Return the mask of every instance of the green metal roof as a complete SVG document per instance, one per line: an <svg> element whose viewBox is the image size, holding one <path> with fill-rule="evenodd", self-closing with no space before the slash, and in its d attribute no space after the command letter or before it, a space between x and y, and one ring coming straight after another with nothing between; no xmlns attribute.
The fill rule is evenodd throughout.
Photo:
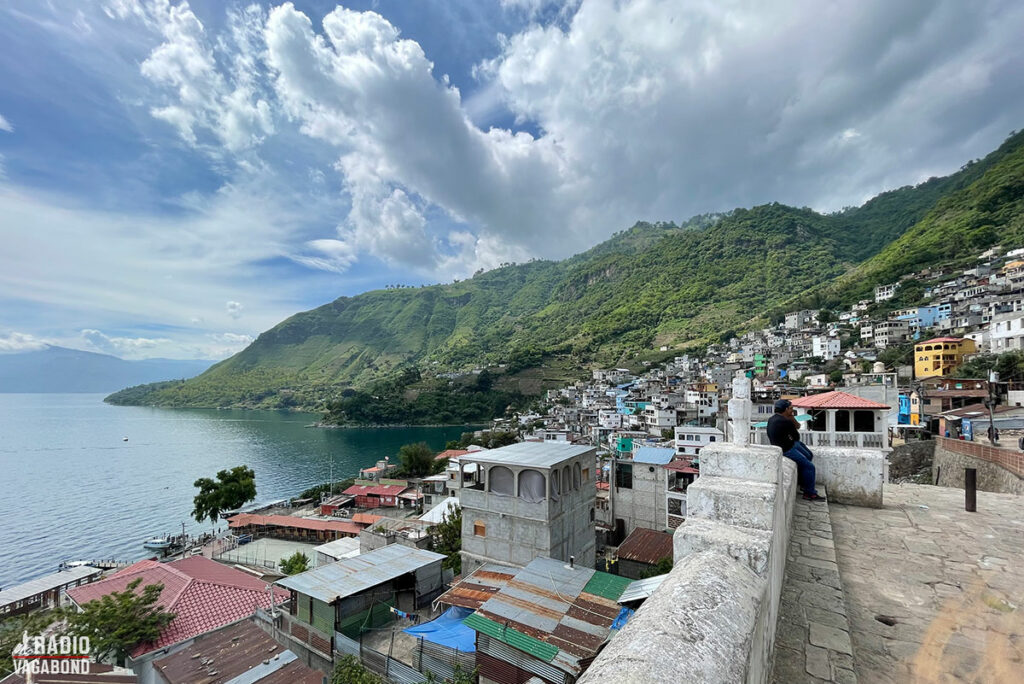
<svg viewBox="0 0 1024 684"><path fill-rule="evenodd" d="M464 625L498 640L541 660L550 663L559 652L558 647L544 642L511 628L506 627L494 621L475 613L464 619Z"/></svg>
<svg viewBox="0 0 1024 684"><path fill-rule="evenodd" d="M617 601L624 591L634 581L631 579L614 575L605 572L597 571L588 582L583 589L584 592L603 597L613 601Z"/></svg>

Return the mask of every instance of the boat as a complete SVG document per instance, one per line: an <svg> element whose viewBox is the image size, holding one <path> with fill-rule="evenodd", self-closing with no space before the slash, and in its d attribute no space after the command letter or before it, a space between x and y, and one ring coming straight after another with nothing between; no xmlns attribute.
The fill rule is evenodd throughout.
<svg viewBox="0 0 1024 684"><path fill-rule="evenodd" d="M169 538L153 538L143 542L143 547L150 550L165 550L171 546L172 542Z"/></svg>

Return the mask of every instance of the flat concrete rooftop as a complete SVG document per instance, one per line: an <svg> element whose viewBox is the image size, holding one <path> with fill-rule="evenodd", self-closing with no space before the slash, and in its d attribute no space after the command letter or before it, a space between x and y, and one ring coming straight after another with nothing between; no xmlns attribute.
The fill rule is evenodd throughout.
<svg viewBox="0 0 1024 684"><path fill-rule="evenodd" d="M847 606L854 667L859 684L882 682L1019 682L1024 678L1024 496L977 492L977 513L964 512L964 490L921 485L885 485L883 509L872 509L829 503L837 563Z"/></svg>

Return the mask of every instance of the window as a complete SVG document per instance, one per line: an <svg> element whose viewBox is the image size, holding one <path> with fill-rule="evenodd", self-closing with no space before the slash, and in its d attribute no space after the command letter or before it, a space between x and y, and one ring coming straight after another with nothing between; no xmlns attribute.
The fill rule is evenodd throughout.
<svg viewBox="0 0 1024 684"><path fill-rule="evenodd" d="M709 437L709 441L711 442L715 442L716 440L716 436L712 435Z"/></svg>
<svg viewBox="0 0 1024 684"><path fill-rule="evenodd" d="M589 472L589 468L584 468L582 471L582 481L585 482L589 482L590 477Z"/></svg>
<svg viewBox="0 0 1024 684"><path fill-rule="evenodd" d="M474 531L474 535L480 537L486 537L486 525L481 521L475 521L473 527Z"/></svg>
<svg viewBox="0 0 1024 684"><path fill-rule="evenodd" d="M489 491L496 494L506 496L514 496L514 484L515 480L513 472L509 468L502 466L494 466L488 472Z"/></svg>
<svg viewBox="0 0 1024 684"><path fill-rule="evenodd" d="M560 481L560 472L556 469L550 473L550 495L552 500L557 500L561 492Z"/></svg>
<svg viewBox="0 0 1024 684"><path fill-rule="evenodd" d="M854 411L854 424L853 431L858 432L874 432L874 412L867 410Z"/></svg>
<svg viewBox="0 0 1024 684"><path fill-rule="evenodd" d="M814 431L823 431L827 430L827 412L823 410L812 410L811 413L812 419L810 429Z"/></svg>
<svg viewBox="0 0 1024 684"><path fill-rule="evenodd" d="M525 469L519 475L519 497L525 501L533 503L541 502L545 500L546 487L544 475L538 471L530 469Z"/></svg>
<svg viewBox="0 0 1024 684"><path fill-rule="evenodd" d="M850 432L850 411L846 410L839 410L836 412L835 423L835 430L838 432Z"/></svg>
<svg viewBox="0 0 1024 684"><path fill-rule="evenodd" d="M562 493L568 493L571 489L571 480L570 469L567 464L562 471Z"/></svg>
<svg viewBox="0 0 1024 684"><path fill-rule="evenodd" d="M616 463L616 476L615 478L616 486L625 489L632 489L633 475L633 463Z"/></svg>
<svg viewBox="0 0 1024 684"><path fill-rule="evenodd" d="M590 520L591 522L595 522L596 517L595 513L595 509L592 507L590 510Z"/></svg>

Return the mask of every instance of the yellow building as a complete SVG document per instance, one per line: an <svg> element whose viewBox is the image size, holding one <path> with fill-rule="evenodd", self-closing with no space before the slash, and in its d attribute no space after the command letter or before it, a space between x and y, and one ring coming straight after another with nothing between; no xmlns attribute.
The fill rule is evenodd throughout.
<svg viewBox="0 0 1024 684"><path fill-rule="evenodd" d="M917 343L914 348L915 354L915 378L920 378L940 376L949 376L963 361L963 356L977 352L974 340L950 337L940 337Z"/></svg>

